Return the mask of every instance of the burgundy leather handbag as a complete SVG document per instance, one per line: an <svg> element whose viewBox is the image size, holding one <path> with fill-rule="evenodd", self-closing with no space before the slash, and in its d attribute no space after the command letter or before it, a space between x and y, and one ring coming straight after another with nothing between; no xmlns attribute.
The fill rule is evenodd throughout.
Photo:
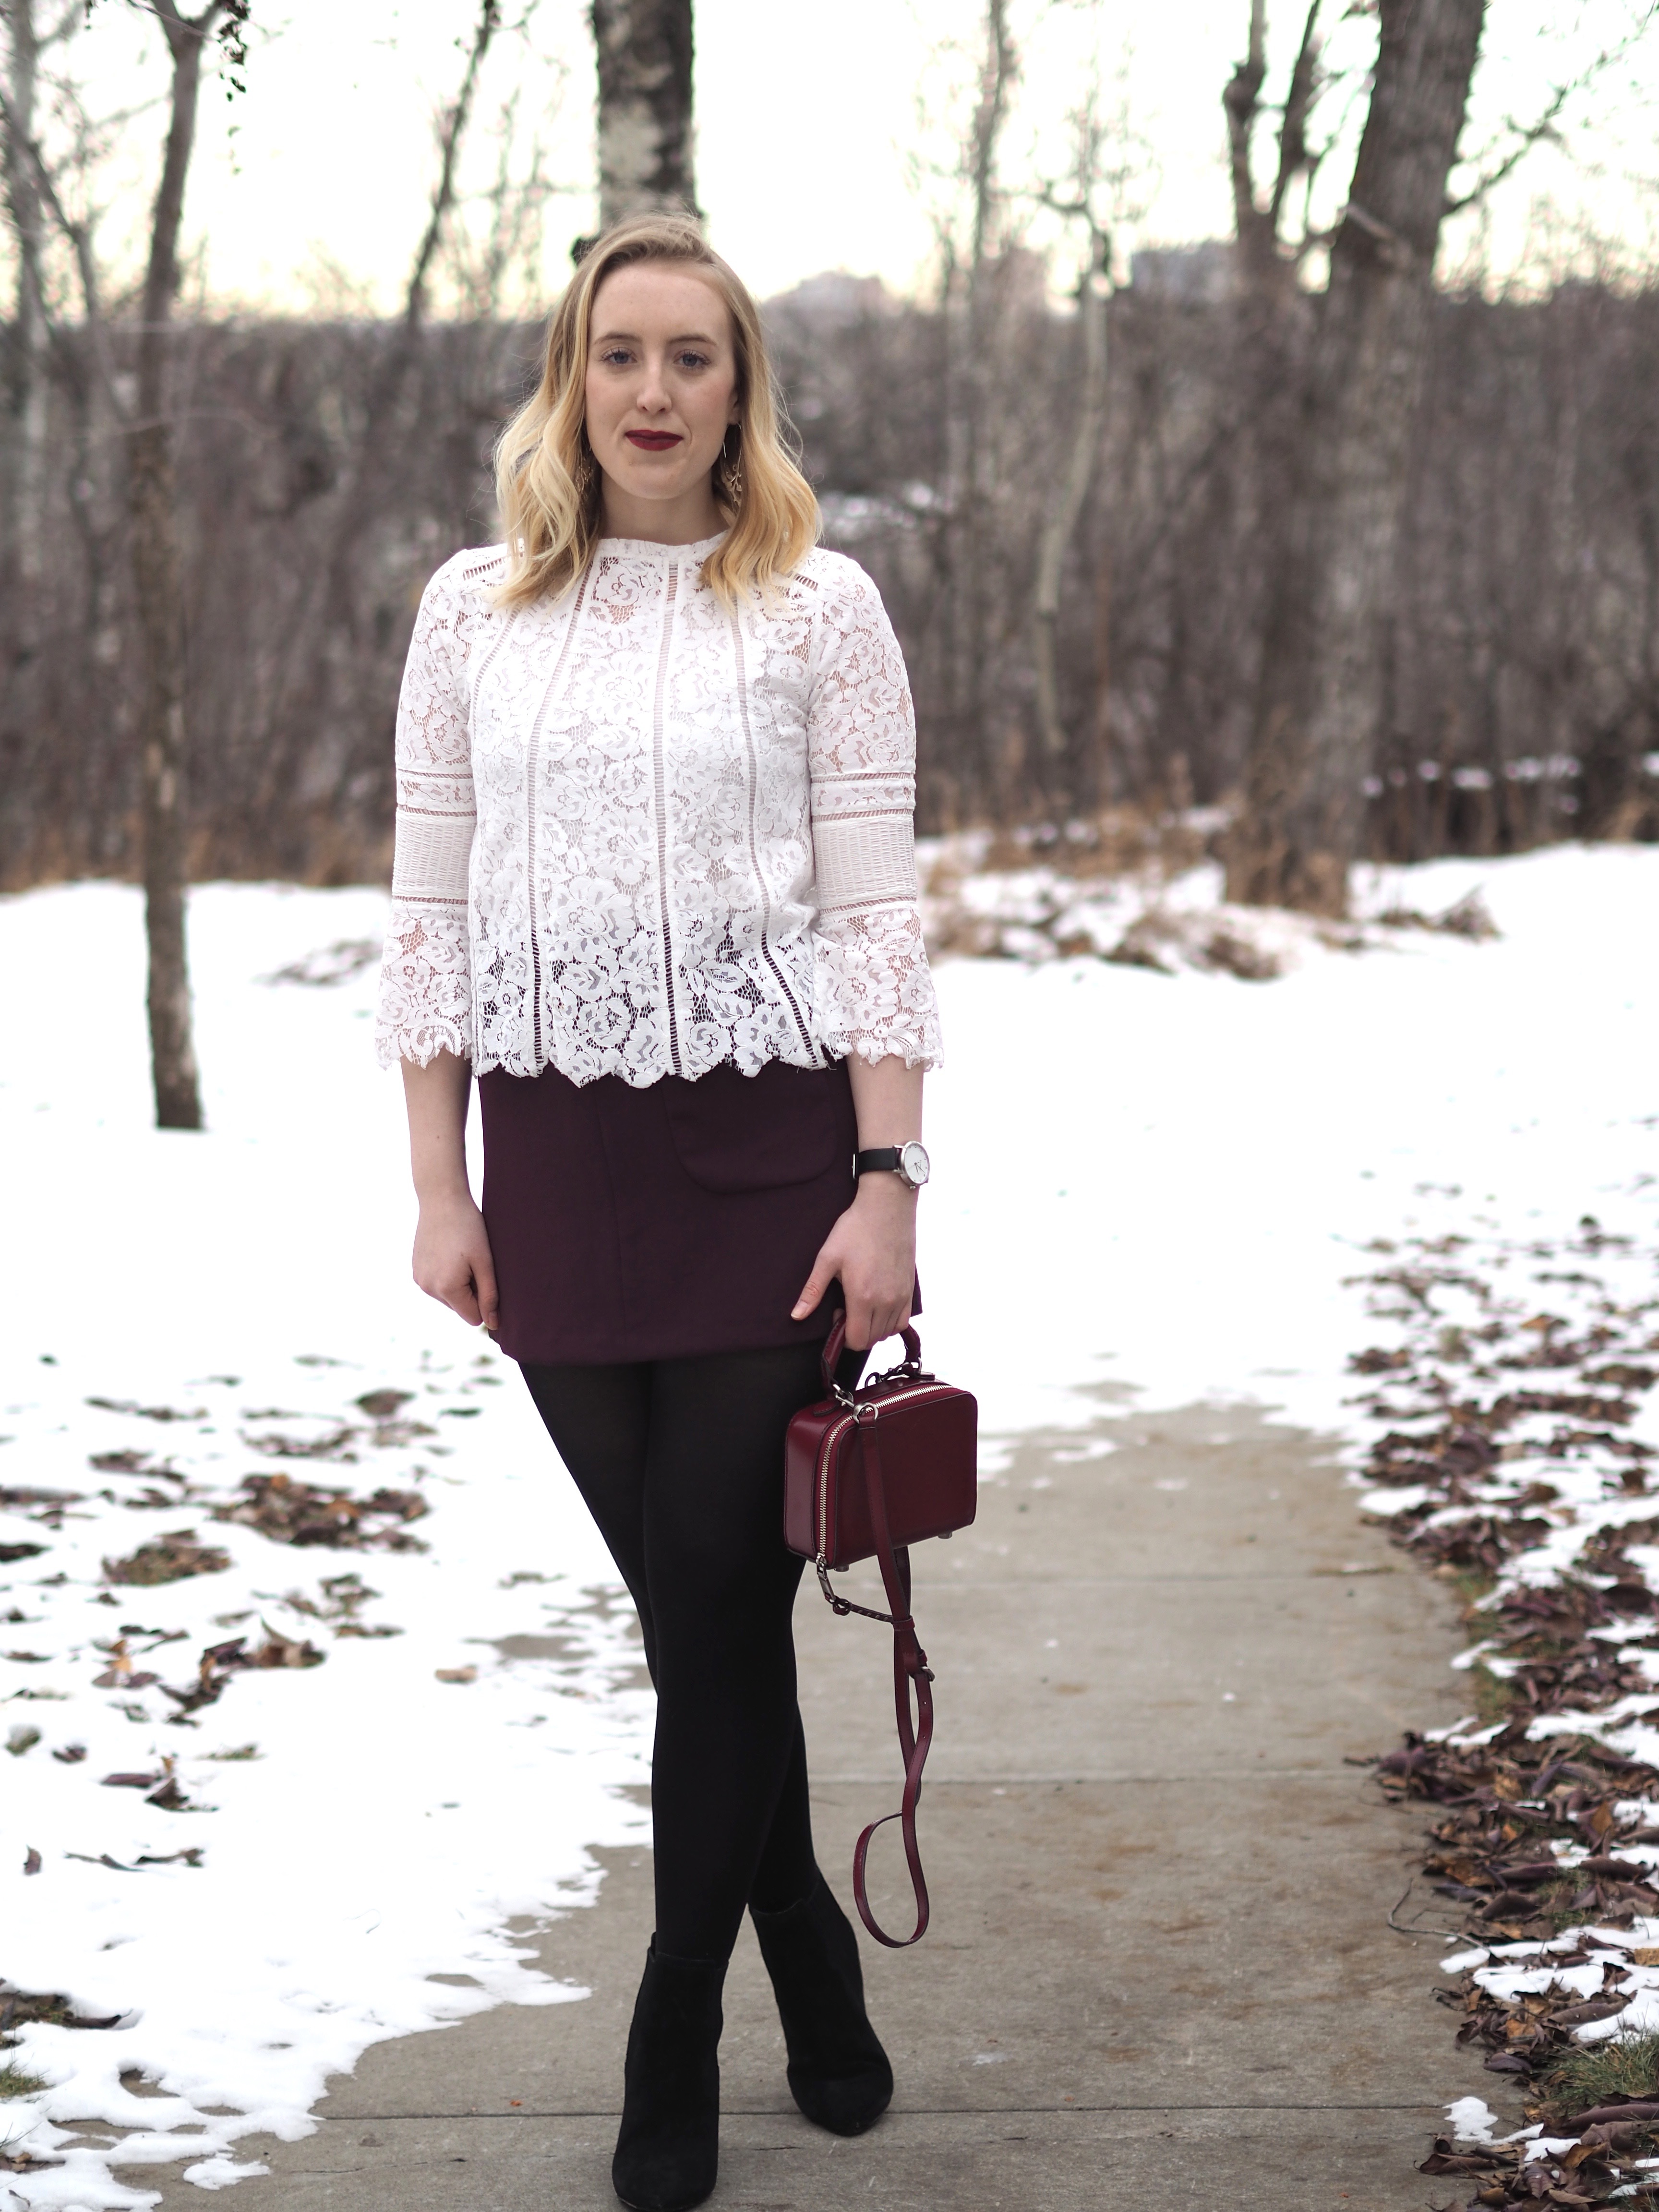
<svg viewBox="0 0 1659 2212"><path fill-rule="evenodd" d="M902 1330L905 1361L848 1393L834 1380L845 1341L845 1316L838 1316L823 1352L826 1399L796 1412L786 1433L785 1540L790 1549L814 1563L823 1595L835 1611L888 1622L893 1628L896 1713L905 1770L902 1808L865 1827L854 1848L854 1888L859 1914L875 1939L891 1948L918 1942L928 1924L929 1904L915 1832L915 1812L933 1731L933 1680L910 1610L909 1545L933 1537L946 1537L973 1522L976 1508L976 1401L971 1395L922 1371L920 1340L913 1328ZM865 1869L875 1829L899 1818L916 1906L916 1925L908 1937L891 1937L878 1924L867 1901ZM872 1555L878 1560L890 1612L876 1612L838 1595L829 1574Z"/></svg>

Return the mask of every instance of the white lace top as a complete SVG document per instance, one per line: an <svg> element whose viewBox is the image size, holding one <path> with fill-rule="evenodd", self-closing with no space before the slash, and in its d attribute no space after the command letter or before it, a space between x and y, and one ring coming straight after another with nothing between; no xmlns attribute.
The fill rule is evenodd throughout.
<svg viewBox="0 0 1659 2212"><path fill-rule="evenodd" d="M714 538L686 547L604 539L586 575L555 602L505 613L491 603L505 568L501 548L454 556L426 586L406 663L397 723L397 817L392 907L382 972L378 1042L380 1060L425 1062L443 1049L527 1077L551 1064L579 1085L610 1073L643 1087L670 1073L693 1079L726 1061L751 1074L771 1058L807 1066L854 1054L931 1066L940 1057L938 1009L922 942L914 847L915 725L902 659L875 586L853 562L815 549L770 603L726 610L699 578Z"/></svg>

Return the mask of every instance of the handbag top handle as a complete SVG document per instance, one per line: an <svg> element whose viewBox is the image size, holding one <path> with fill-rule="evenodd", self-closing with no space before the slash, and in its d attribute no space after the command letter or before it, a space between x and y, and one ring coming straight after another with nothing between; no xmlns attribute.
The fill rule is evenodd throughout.
<svg viewBox="0 0 1659 2212"><path fill-rule="evenodd" d="M832 1395L840 1395L836 1381L836 1370L846 1345L846 1313L838 1310L823 1349L822 1370L826 1391ZM918 1373L921 1368L921 1347L919 1334L912 1325L907 1323L900 1333L905 1351L905 1369Z"/></svg>

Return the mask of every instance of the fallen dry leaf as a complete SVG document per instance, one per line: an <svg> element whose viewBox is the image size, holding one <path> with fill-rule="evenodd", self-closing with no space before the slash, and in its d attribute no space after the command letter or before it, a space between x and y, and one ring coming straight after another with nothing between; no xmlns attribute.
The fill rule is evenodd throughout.
<svg viewBox="0 0 1659 2212"><path fill-rule="evenodd" d="M61 1994L28 1992L0 1980L0 2037L7 2036L15 2027L30 2024L46 2024L60 2027L85 2030L108 2030L118 2027L125 2014L97 2016L77 2014L70 2000Z"/></svg>
<svg viewBox="0 0 1659 2212"><path fill-rule="evenodd" d="M401 1551L424 1550L423 1543L406 1533L404 1524L425 1516L429 1508L420 1493L380 1488L367 1498L356 1498L348 1491L311 1485L284 1474L245 1477L240 1500L214 1509L214 1518L252 1527L275 1540L302 1546Z"/></svg>
<svg viewBox="0 0 1659 2212"><path fill-rule="evenodd" d="M358 1407L377 1422L383 1422L397 1415L403 1407L413 1401L414 1393L394 1389L380 1389L362 1395L354 1401Z"/></svg>
<svg viewBox="0 0 1659 2212"><path fill-rule="evenodd" d="M1659 1649L1659 1596L1646 1583L1638 1547L1659 1545L1659 1494L1650 1516L1586 1519L1577 1564L1549 1580L1505 1581L1468 1619L1480 1644L1486 1741L1432 1741L1413 1734L1373 1765L1383 1793L1433 1808L1422 1875L1434 1895L1395 1924L1432 1927L1452 1942L1547 1942L1590 1925L1599 1932L1545 1956L1561 1970L1601 1964L1601 1989L1560 1986L1500 1999L1466 1973L1439 1996L1457 2015L1456 2039L1527 2094L1527 2118L1571 2147L1524 2166L1509 2148L1437 2141L1421 2171L1485 2178L1468 2203L1487 2207L1601 2206L1614 2194L1632 2212L1659 2212L1659 2178L1636 2163L1659 2150L1659 2090L1574 2110L1555 2069L1582 2050L1578 2031L1624 2012L1626 1964L1659 1965L1659 1946L1613 1951L1616 1930L1659 1917L1659 1871L1632 1855L1647 1802L1659 1800L1659 1771L1582 1732L1533 1735L1541 1716L1591 1711L1653 1689L1642 1659ZM1555 1532L1561 1468L1603 1467L1603 1493L1614 1500L1648 1496L1656 1472L1655 1448L1629 1432L1656 1370L1632 1353L1653 1350L1651 1306L1620 1307L1588 1268L1608 1237L1589 1218L1565 1247L1525 1247L1536 1281L1583 1286L1587 1322L1520 1307L1501 1273L1508 1247L1478 1262L1468 1239L1402 1240L1370 1280L1375 1310L1400 1324L1406 1341L1355 1355L1379 1431L1365 1471L1377 1491L1411 1491L1391 1516L1386 1494L1370 1501L1396 1542L1478 1596L1516 1556Z"/></svg>
<svg viewBox="0 0 1659 2212"><path fill-rule="evenodd" d="M103 1560L105 1577L112 1583L153 1586L227 1569L230 1564L229 1554L219 1547L201 1544L192 1528L174 1531L142 1545L126 1559Z"/></svg>
<svg viewBox="0 0 1659 2212"><path fill-rule="evenodd" d="M323 1663L325 1655L307 1640L290 1638L263 1623L266 1639L254 1650L251 1663L257 1668L307 1668Z"/></svg>
<svg viewBox="0 0 1659 2212"><path fill-rule="evenodd" d="M143 1418L162 1423L205 1420L208 1417L208 1408L201 1407L186 1411L163 1406L143 1407L132 1401L115 1401L101 1396L92 1396L84 1402L94 1408Z"/></svg>

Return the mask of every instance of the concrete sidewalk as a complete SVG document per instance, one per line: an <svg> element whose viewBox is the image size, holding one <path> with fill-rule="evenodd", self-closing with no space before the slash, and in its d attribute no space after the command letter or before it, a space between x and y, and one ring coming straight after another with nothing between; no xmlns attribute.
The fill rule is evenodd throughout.
<svg viewBox="0 0 1659 2212"><path fill-rule="evenodd" d="M938 1679L939 1730L921 1816L933 1929L915 1952L865 1951L871 2008L899 2077L893 2112L870 2136L844 2143L811 2128L787 2099L781 2037L752 1936L745 1930L727 1985L720 2207L810 2212L854 2203L898 2212L1091 2212L1103 2205L1420 2212L1432 2190L1413 2170L1449 2097L1494 2087L1431 1997L1439 1945L1390 1933L1385 1917L1407 1882L1421 1813L1390 1811L1349 1758L1389 1748L1401 1726L1441 1724L1461 1711L1446 1662L1462 1641L1449 1602L1358 1519L1350 1492L1310 1439L1231 1409L1204 1408L1027 1443L1006 1476L982 1488L976 1527L918 1554L916 1612ZM592 1987L588 2001L543 2009L502 2007L450 2029L374 2047L319 2108L319 2131L298 2144L244 2139L272 2171L236 2188L239 2212L607 2212L623 2043L652 1917L648 1856L611 1854L600 1902L542 1931L546 1968ZM887 1635L876 1624L831 1616L808 1577L798 1613L821 1862L846 1903L857 1828L898 1802ZM895 1848L882 1869L894 1922L908 1908ZM166 2175L165 2212L200 2204L193 2187Z"/></svg>

